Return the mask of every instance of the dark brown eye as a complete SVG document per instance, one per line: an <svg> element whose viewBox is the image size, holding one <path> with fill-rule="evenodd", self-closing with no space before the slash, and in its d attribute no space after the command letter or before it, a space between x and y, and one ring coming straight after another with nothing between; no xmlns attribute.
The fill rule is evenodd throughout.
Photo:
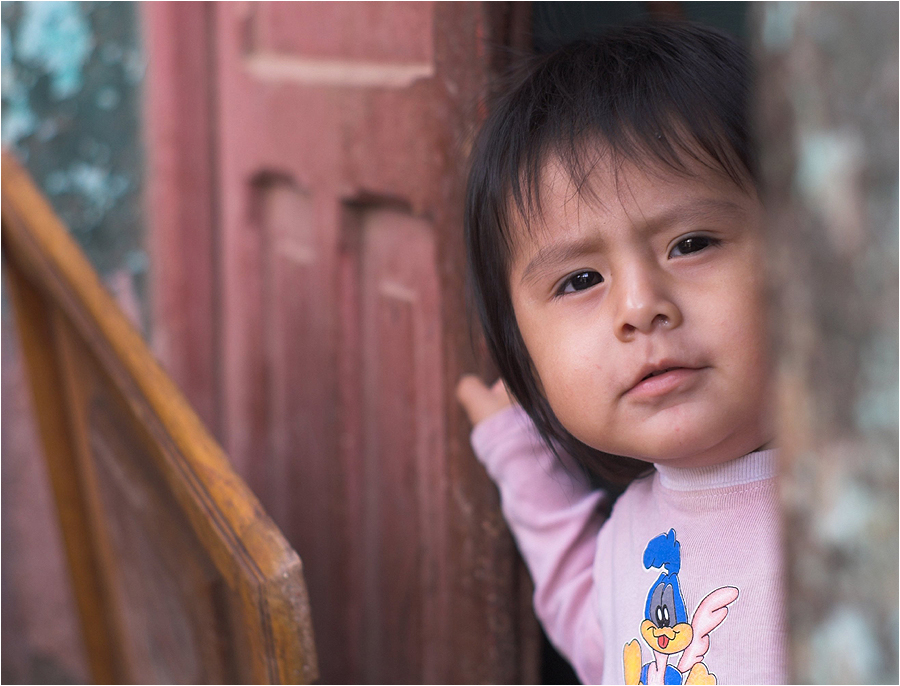
<svg viewBox="0 0 900 686"><path fill-rule="evenodd" d="M568 293L585 290L603 281L603 277L596 271L587 270L575 274L568 278L563 284L560 293Z"/></svg>
<svg viewBox="0 0 900 686"><path fill-rule="evenodd" d="M675 246L669 256L679 256L694 253L702 250L714 244L716 239L706 236L694 236L683 239Z"/></svg>

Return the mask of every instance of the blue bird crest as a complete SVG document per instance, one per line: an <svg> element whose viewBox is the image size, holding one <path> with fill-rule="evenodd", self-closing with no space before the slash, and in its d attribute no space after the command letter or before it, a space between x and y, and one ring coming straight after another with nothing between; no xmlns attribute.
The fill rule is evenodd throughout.
<svg viewBox="0 0 900 686"><path fill-rule="evenodd" d="M652 621L654 592L661 585L668 585L672 586L675 613L674 624L687 622L688 618L677 575L681 567L680 550L680 543L676 538L676 533L674 529L670 529L668 533L657 536L648 543L643 556L643 563L646 569L657 568L664 570L653 584L649 591L645 608L645 618Z"/></svg>

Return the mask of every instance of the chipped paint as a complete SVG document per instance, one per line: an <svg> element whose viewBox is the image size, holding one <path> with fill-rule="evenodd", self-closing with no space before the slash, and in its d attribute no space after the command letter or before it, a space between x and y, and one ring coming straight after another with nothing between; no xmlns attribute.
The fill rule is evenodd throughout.
<svg viewBox="0 0 900 686"><path fill-rule="evenodd" d="M83 86L83 68L95 44L89 23L83 18L79 2L66 1L56 2L32 2L23 4L23 15L16 43L16 53L21 60L43 68L51 76L51 91L57 99L72 98Z"/></svg>
<svg viewBox="0 0 900 686"><path fill-rule="evenodd" d="M860 159L863 149L859 136L852 133L826 130L812 132L801 137L798 155L799 164L796 177L800 190L808 195L811 202L820 202L843 181L848 169L857 169L860 165Z"/></svg>
<svg viewBox="0 0 900 686"><path fill-rule="evenodd" d="M140 276L144 274L148 271L150 262L148 254L142 249L130 250L125 256L125 265L133 276Z"/></svg>
<svg viewBox="0 0 900 686"><path fill-rule="evenodd" d="M95 214L103 214L113 207L118 199L129 189L131 183L127 177L100 166L77 161L66 170L55 171L45 178L43 186L50 195L59 195L65 193L77 193L85 199Z"/></svg>
<svg viewBox="0 0 900 686"><path fill-rule="evenodd" d="M898 262L897 85L898 53L896 7L883 3L760 3L757 64L760 119L757 124L769 217L767 228L772 244L772 284L775 351L780 369L788 370L781 378L782 498L785 522L793 676L794 683L896 683L898 673L897 628L898 624L897 441L898 420L897 287Z"/></svg>
<svg viewBox="0 0 900 686"><path fill-rule="evenodd" d="M843 130L837 129L815 129L799 131L796 155L797 167L794 178L795 186L809 207L816 212L829 240L836 251L849 256L857 251L864 243L866 230L863 208L859 201L865 158L865 145L858 131L848 128Z"/></svg>
<svg viewBox="0 0 900 686"><path fill-rule="evenodd" d="M8 27L4 24L2 28L2 78L0 78L0 90L4 104L2 118L0 122L2 129L2 139L4 146L31 135L37 126L37 120L29 104L27 86L19 79L13 60L13 45Z"/></svg>
<svg viewBox="0 0 900 686"><path fill-rule="evenodd" d="M871 618L865 616L852 606L838 606L831 609L830 613L813 632L810 642L813 654L810 661L813 666L812 677L813 683L839 683L843 681L855 683L879 683L879 677L883 672L883 663L876 634L871 625Z"/></svg>
<svg viewBox="0 0 900 686"><path fill-rule="evenodd" d="M772 2L764 4L764 11L761 34L762 40L766 48L774 52L781 52L789 47L794 34L798 7L796 2Z"/></svg>
<svg viewBox="0 0 900 686"><path fill-rule="evenodd" d="M2 94L2 142L18 154L102 275L125 267L126 254L141 249L143 230L141 195L143 171L140 144L140 92L145 62L139 40L136 8L132 3L68 2L2 3L3 65Z"/></svg>
<svg viewBox="0 0 900 686"><path fill-rule="evenodd" d="M144 77L146 72L146 60L143 54L137 50L130 50L125 53L122 63L126 80L133 85L140 83Z"/></svg>
<svg viewBox="0 0 900 686"><path fill-rule="evenodd" d="M900 416L900 396L898 396L898 375L897 336L882 335L871 339L860 353L861 376L863 380L862 390L854 406L856 424L863 431L883 430L887 431L896 430L898 414Z"/></svg>
<svg viewBox="0 0 900 686"><path fill-rule="evenodd" d="M814 526L818 539L829 545L851 545L865 535L874 518L875 505L872 501L868 490L853 479L849 479L842 484L834 501L816 520Z"/></svg>
<svg viewBox="0 0 900 686"><path fill-rule="evenodd" d="M108 86L98 91L96 99L96 104L98 108L105 110L111 110L117 107L121 99L118 91L114 87Z"/></svg>

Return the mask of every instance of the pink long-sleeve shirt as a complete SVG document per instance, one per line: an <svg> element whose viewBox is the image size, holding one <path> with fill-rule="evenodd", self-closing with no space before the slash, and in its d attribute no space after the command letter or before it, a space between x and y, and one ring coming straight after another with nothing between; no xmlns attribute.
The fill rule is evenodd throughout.
<svg viewBox="0 0 900 686"><path fill-rule="evenodd" d="M604 493L591 489L575 470L566 468L543 444L526 414L516 406L491 416L474 428L471 439L476 454L500 489L503 512L533 577L535 610L553 644L570 661L583 683L625 683L627 661L632 683L636 673L646 683L670 683L675 678L685 679L693 667L695 679L707 671L722 684L783 683L786 679L786 630L780 530L774 451L760 451L715 467L687 469L657 465L653 474L633 482L615 504L608 518L603 513Z"/></svg>

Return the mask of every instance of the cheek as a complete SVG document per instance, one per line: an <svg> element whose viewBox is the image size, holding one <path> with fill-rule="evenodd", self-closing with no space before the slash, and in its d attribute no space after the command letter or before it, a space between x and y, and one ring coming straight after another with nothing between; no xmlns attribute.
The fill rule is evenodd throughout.
<svg viewBox="0 0 900 686"><path fill-rule="evenodd" d="M567 380L589 364L590 354L585 332L568 321L547 317L541 318L525 317L519 319L519 328L529 354L545 386L561 385L559 379Z"/></svg>
<svg viewBox="0 0 900 686"><path fill-rule="evenodd" d="M532 329L523 335L545 396L556 416L571 433L581 440L590 444L598 427L604 424L605 390L613 386L609 378L610 366L601 364L603 342L597 336L569 327L552 326L546 324L541 327Z"/></svg>
<svg viewBox="0 0 900 686"><path fill-rule="evenodd" d="M551 341L550 345L541 349L534 361L540 373L551 404L555 401L573 403L580 401L584 402L596 397L598 390L608 385L605 376L609 367L600 364L602 344L596 336L591 336L584 332L574 332L570 330L548 329L547 333Z"/></svg>
<svg viewBox="0 0 900 686"><path fill-rule="evenodd" d="M736 353L742 357L747 367L762 375L767 374L768 342L767 324L768 320L766 304L762 294L751 294L736 306L737 315L726 324L731 330L731 340L733 345L738 347Z"/></svg>
<svg viewBox="0 0 900 686"><path fill-rule="evenodd" d="M715 304L715 309L708 312L705 327L710 333L705 339L715 351L717 364L726 374L732 404L739 404L745 413L752 410L755 416L760 409L765 412L770 403L771 373L767 326L767 312L765 300L760 293L736 287L723 294Z"/></svg>
<svg viewBox="0 0 900 686"><path fill-rule="evenodd" d="M560 396L568 384L567 377L569 370L566 361L568 357L564 340L557 329L545 322L541 323L525 317L519 317L518 322L521 335L536 374L536 380L541 391L558 415L557 406L560 402Z"/></svg>
<svg viewBox="0 0 900 686"><path fill-rule="evenodd" d="M762 285L756 277L748 273L739 272L730 279L719 284L714 293L693 307L696 322L702 322L701 329L712 335L712 340L735 355L752 357L760 355L764 356L767 343L767 307Z"/></svg>

